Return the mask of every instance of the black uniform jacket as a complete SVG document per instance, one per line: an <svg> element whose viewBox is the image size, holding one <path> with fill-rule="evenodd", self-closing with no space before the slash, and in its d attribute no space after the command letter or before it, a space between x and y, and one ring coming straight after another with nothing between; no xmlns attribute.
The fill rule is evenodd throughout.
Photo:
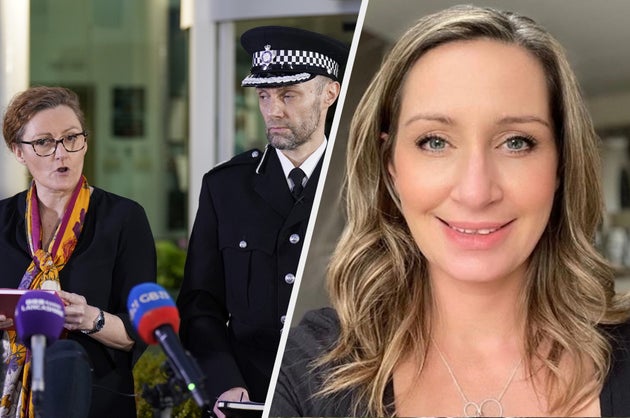
<svg viewBox="0 0 630 418"><path fill-rule="evenodd" d="M90 417L136 417L134 387L132 372L133 366L146 347L134 331L127 312L127 299L130 289L137 284L150 281L154 282L156 278L156 254L154 241L146 215L142 207L135 202L94 187L82 231L74 251L66 265L60 272L60 282L63 290L83 295L89 303L121 318L128 334L136 341L131 352L108 348L94 339L78 331L70 332L67 337L80 343L86 351L92 366L93 387ZM0 277L0 287L17 288L31 260L28 247L25 222L26 191L0 201L0 263L2 270ZM59 402L71 402L75 397L71 392ZM60 382L64 381L64 371L60 369Z"/></svg>
<svg viewBox="0 0 630 418"><path fill-rule="evenodd" d="M206 173L203 179L198 209L189 244L183 285L177 302L181 317L180 335L184 345L199 362L205 375L208 394L212 400L229 388L241 386L248 388L251 400L264 401L295 276L322 163L322 158L307 183L300 199L296 202L290 193L283 170L275 150L268 145L264 158L260 151L252 150L237 156Z"/></svg>

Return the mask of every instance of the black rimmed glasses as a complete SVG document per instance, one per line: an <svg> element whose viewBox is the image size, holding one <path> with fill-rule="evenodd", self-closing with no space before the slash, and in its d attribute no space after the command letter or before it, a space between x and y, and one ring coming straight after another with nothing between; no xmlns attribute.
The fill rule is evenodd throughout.
<svg viewBox="0 0 630 418"><path fill-rule="evenodd" d="M89 134L85 131L73 134L69 134L59 139L51 138L42 138L31 141L18 141L21 143L31 145L35 153L39 156L43 157L52 155L56 152L57 146L61 143L64 149L68 152L77 152L81 150L85 147L87 135Z"/></svg>

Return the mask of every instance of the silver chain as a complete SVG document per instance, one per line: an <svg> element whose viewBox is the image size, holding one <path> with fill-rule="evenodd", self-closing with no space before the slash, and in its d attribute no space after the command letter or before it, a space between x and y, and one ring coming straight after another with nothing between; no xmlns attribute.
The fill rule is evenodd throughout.
<svg viewBox="0 0 630 418"><path fill-rule="evenodd" d="M464 416L469 417L484 417L484 407L494 404L498 410L498 414L493 414L493 416L503 416L503 406L501 402L515 376L517 371L523 362L523 358L521 358L514 368L504 387L499 396L495 398L491 397L485 399L478 403L468 399L455 376L453 371L439 347L436 341L433 338L432 341L439 355L455 385L457 390L464 401Z"/></svg>

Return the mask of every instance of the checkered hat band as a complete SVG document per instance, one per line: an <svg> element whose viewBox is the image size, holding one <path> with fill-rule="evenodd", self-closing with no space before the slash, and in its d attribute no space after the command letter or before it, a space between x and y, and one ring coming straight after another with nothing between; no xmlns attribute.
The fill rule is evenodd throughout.
<svg viewBox="0 0 630 418"><path fill-rule="evenodd" d="M338 77L339 65L336 61L329 57L320 53L311 51L289 50L264 50L253 53L253 67L267 67L271 65L284 65L307 66L324 68L328 73Z"/></svg>

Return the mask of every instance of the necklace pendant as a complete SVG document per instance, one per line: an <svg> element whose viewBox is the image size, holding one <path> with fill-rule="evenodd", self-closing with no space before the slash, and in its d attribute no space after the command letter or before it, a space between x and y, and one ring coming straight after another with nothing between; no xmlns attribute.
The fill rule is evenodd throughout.
<svg viewBox="0 0 630 418"><path fill-rule="evenodd" d="M492 398L488 398L478 403L469 400L464 407L464 415L467 417L475 417L494 416L499 417L503 416L503 407L501 403L498 399Z"/></svg>
<svg viewBox="0 0 630 418"><path fill-rule="evenodd" d="M475 402L471 401L468 401L464 406L464 416L469 418L476 417L482 417L483 415L481 407Z"/></svg>
<svg viewBox="0 0 630 418"><path fill-rule="evenodd" d="M478 403L468 400L454 374L444 355L433 338L432 341L438 354L445 366L458 392L465 403L463 410L464 416L469 417L477 417L492 416L503 417L503 406L501 402L523 361L522 357L515 366L504 387L500 394L496 397L487 398Z"/></svg>

